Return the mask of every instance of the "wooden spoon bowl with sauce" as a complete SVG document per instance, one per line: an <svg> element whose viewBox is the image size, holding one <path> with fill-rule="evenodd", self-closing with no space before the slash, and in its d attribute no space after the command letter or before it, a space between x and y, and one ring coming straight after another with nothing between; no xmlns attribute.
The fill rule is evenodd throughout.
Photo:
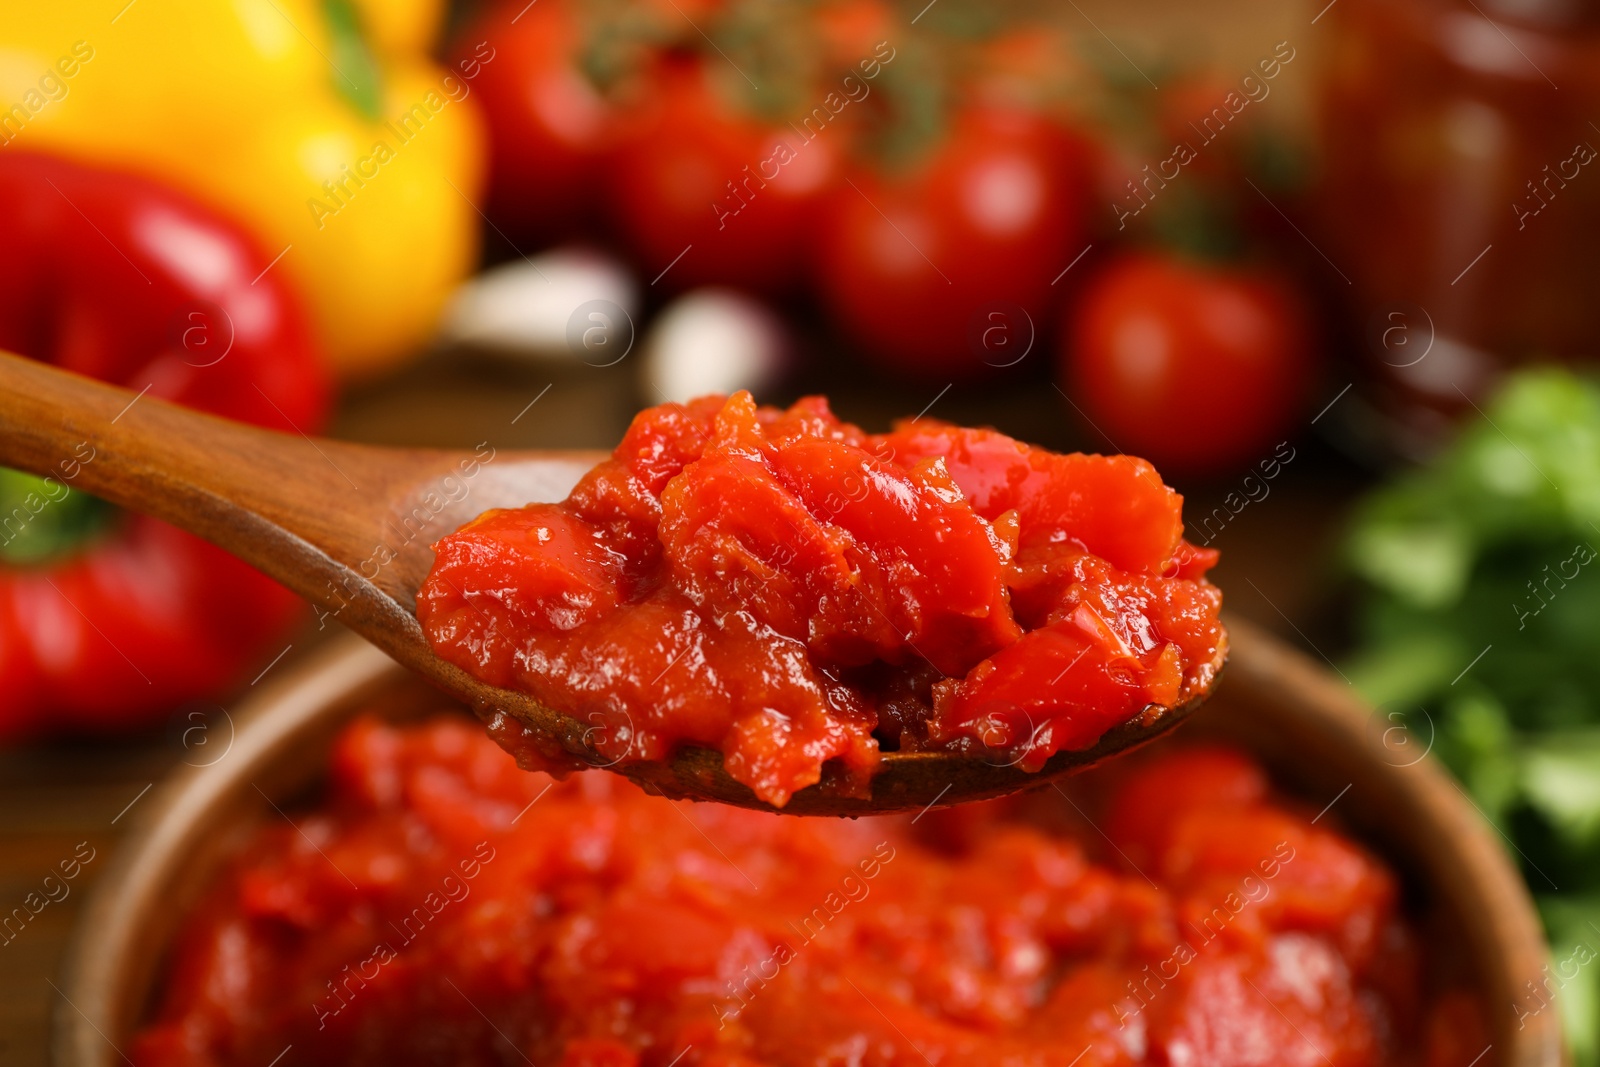
<svg viewBox="0 0 1600 1067"><path fill-rule="evenodd" d="M321 621L336 620L469 705L487 723L508 715L527 728L530 745L598 767L614 763L592 748L595 726L549 708L525 694L488 685L434 654L416 617L416 596L433 562L432 541L489 509L560 500L604 454L593 452L464 452L376 447L263 430L194 411L0 352L0 465L60 479L85 442L94 457L77 465L70 486L192 532L242 559L317 605ZM852 795L842 778L830 776L792 796L784 812L805 815L866 815L983 799L1037 786L1145 744L1187 718L1209 696L1209 687L1179 707L1148 706L1141 715L1107 732L1089 749L1056 753L1039 773L1025 772L1012 761L941 752L885 752L868 796ZM725 771L721 752L686 746L670 762L626 761L611 768L657 793L763 809L769 807Z"/></svg>

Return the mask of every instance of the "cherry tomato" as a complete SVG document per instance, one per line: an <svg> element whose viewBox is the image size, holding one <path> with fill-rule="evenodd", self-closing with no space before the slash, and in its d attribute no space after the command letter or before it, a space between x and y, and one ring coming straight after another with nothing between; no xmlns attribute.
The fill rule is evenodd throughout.
<svg viewBox="0 0 1600 1067"><path fill-rule="evenodd" d="M822 49L829 62L844 70L872 60L879 45L896 35L896 16L892 7L883 0L828 0L815 8L812 18L822 42ZM874 69L869 66L863 66L863 72Z"/></svg>
<svg viewBox="0 0 1600 1067"><path fill-rule="evenodd" d="M922 165L902 174L858 173L837 191L822 227L818 284L831 313L867 354L887 368L932 379L972 377L1020 361L1045 323L1052 281L1081 248L1081 173L1063 129L1042 117L1017 109L976 108L959 115L949 136Z"/></svg>
<svg viewBox="0 0 1600 1067"><path fill-rule="evenodd" d="M614 107L579 70L576 59L583 40L575 13L560 0L539 0L537 4L503 3L490 7L458 37L454 58L458 70L478 72L469 83L480 100L489 126L491 151L488 214L512 236L543 241L575 234L597 215L597 182L617 119ZM494 56L485 63L485 48Z"/></svg>
<svg viewBox="0 0 1600 1067"><path fill-rule="evenodd" d="M799 281L823 195L835 184L843 138L827 127L806 137L803 129L767 125L740 112L705 66L694 62L663 72L653 100L630 120L608 170L610 201L623 234L647 277L664 271L663 284L674 289L719 282L764 291L777 291Z"/></svg>
<svg viewBox="0 0 1600 1067"><path fill-rule="evenodd" d="M1237 113L1232 109L1249 105L1236 84L1214 72L1179 79L1161 93L1153 118L1162 139L1169 145L1163 155L1170 154L1179 143L1194 148L1194 157L1182 165L1185 172L1219 177L1238 172L1242 144L1227 140L1218 141ZM1138 171L1127 174L1137 184L1144 175Z"/></svg>
<svg viewBox="0 0 1600 1067"><path fill-rule="evenodd" d="M1116 449L1145 457L1163 469L1210 474L1254 459L1289 431L1298 412L1314 355L1308 317L1297 294L1280 280L1255 270L1206 263L1162 253L1130 253L1108 265L1085 286L1061 343L1066 389Z"/></svg>
<svg viewBox="0 0 1600 1067"><path fill-rule="evenodd" d="M1031 22L1021 22L1003 28L977 45L974 61L972 94L974 98L1040 104L1053 99L1070 99L1072 94L1081 94L1085 80L1092 76L1084 63L1074 58L1079 54L1071 34L1062 27Z"/></svg>

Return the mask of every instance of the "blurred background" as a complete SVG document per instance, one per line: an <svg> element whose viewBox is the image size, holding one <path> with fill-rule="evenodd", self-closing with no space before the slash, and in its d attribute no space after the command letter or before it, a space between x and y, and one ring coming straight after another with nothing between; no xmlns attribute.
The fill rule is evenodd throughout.
<svg viewBox="0 0 1600 1067"><path fill-rule="evenodd" d="M892 0L59 0L6 13L0 43L0 348L274 429L391 444L611 448L640 406L747 387L768 404L823 391L841 416L878 430L899 416L987 424L1049 448L1143 454L1185 495L1189 540L1219 549L1228 608L1293 640L1369 698L1381 729L1445 762L1521 864L1553 940L1550 981L1580 1065L1600 1064L1600 988L1590 962L1600 948L1600 549L1600 393L1588 361L1600 348L1600 7L1585 0L1167 1ZM0 473L0 914L0 1062L41 1062L55 965L74 913L128 812L171 766L218 759L231 738L231 706L327 636L307 605L204 544L74 491L89 441L50 478ZM35 891L63 854L84 862L59 899Z"/></svg>

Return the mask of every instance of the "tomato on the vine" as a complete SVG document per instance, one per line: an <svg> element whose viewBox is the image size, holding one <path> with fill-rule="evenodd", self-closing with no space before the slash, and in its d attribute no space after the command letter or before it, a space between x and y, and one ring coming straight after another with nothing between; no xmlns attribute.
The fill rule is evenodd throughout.
<svg viewBox="0 0 1600 1067"><path fill-rule="evenodd" d="M1082 169L1065 129L1043 116L1013 108L981 107L959 113L947 137L921 165L905 173L857 172L835 194L821 229L817 284L832 315L869 356L888 368L932 379L972 377L1012 363L1046 324L1052 281L1080 249Z"/></svg>
<svg viewBox="0 0 1600 1067"><path fill-rule="evenodd" d="M837 180L843 133L825 129L807 138L791 127L766 123L742 112L706 66L696 61L662 71L650 101L628 120L607 170L609 201L622 234L648 276L665 271L664 284L673 288L719 283L772 292L800 282L820 204Z"/></svg>
<svg viewBox="0 0 1600 1067"><path fill-rule="evenodd" d="M491 6L459 35L457 48L469 62L479 42L487 42L495 51L494 60L472 64L477 76L470 84L481 102L489 126L491 158L487 213L514 237L531 237L542 241L579 234L598 214L597 182L617 119L617 109L578 68L583 40L577 14L561 0L541 0L537 4L504 3Z"/></svg>
<svg viewBox="0 0 1600 1067"><path fill-rule="evenodd" d="M1299 411L1315 354L1307 312L1297 293L1280 279L1259 270L1199 261L1167 253L1135 252L1116 259L1085 285L1062 338L1063 373L1070 394L1116 449L1149 458L1163 470L1211 474L1251 460L1289 432Z"/></svg>

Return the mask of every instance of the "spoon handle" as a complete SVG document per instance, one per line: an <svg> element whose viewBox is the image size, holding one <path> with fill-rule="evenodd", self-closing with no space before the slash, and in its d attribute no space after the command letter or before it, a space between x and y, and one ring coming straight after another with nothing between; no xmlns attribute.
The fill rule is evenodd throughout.
<svg viewBox="0 0 1600 1067"><path fill-rule="evenodd" d="M386 497L395 457L374 449L267 430L218 418L0 351L0 464L52 480L47 492L22 504L23 520L62 495L55 485L86 492L129 509L156 517L213 542L314 601L326 602L328 581L342 582L350 565L362 559Z"/></svg>
<svg viewBox="0 0 1600 1067"><path fill-rule="evenodd" d="M415 595L432 562L431 542L484 509L561 498L599 455L579 452L497 452L486 442L473 452L377 447L246 426L0 351L0 465L23 470L170 523L216 544L319 606L319 621L334 618L413 667L429 654L415 612ZM22 504L18 523L50 504L43 494Z"/></svg>

